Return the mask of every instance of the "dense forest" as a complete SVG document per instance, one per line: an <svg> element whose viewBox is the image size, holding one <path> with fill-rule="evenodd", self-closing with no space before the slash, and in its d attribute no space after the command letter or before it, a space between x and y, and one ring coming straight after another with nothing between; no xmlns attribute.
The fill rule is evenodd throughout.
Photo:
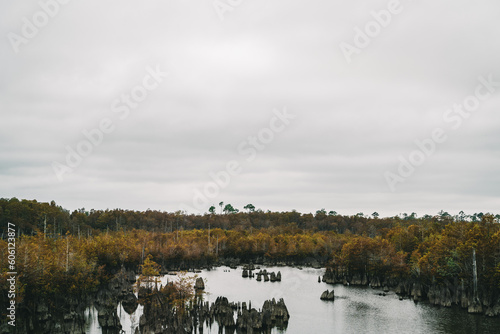
<svg viewBox="0 0 500 334"><path fill-rule="evenodd" d="M53 203L13 199L0 199L0 225L2 236L0 241L1 297L2 306L7 304L8 243L7 223L15 224L17 232L16 249L17 291L16 298L18 303L40 299L53 300L69 295L82 296L95 290L121 268L139 272L146 258L161 266L162 270L200 268L216 264L223 259L235 258L242 262L300 263L313 261L352 274L377 275L381 277L414 278L427 284L458 279L472 285L474 264L477 269L477 280L482 290L498 297L500 288L500 216L488 213L467 215L462 212L456 216L441 212L433 216L417 217L414 213L379 219L379 214L346 216L322 209L313 214L302 214L298 212L264 212L251 205L245 207L246 212L241 212L220 202L220 209L207 208L208 213L203 215L187 215L182 212L170 213L150 210L143 212L123 210L77 210L70 212ZM473 263L473 251L477 262Z"/></svg>

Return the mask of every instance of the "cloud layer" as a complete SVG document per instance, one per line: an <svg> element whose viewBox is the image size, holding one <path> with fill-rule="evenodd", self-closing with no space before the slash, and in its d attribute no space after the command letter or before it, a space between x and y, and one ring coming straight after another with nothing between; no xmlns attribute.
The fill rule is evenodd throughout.
<svg viewBox="0 0 500 334"><path fill-rule="evenodd" d="M0 196L55 201L71 210L79 207L175 210L190 208L195 212L205 212L211 204L225 201L241 209L247 202L265 210L296 210L308 212L324 208L346 214L378 212L387 216L402 212L435 213L442 209L452 212L500 212L499 176L500 162L500 86L455 129L444 118L445 112L474 94L480 78L491 76L500 83L500 3L496 1L399 1L399 12L362 48L356 46L357 27L363 31L392 1L243 1L222 13L209 1L68 1L43 0L30 3L0 4L1 61L0 92ZM417 147L414 141L429 138L435 128L442 128L448 138L392 192L385 178L386 171L397 173L401 156L407 159ZM67 166L68 147L75 150L86 138L83 132L98 128L104 118L112 122L113 128L72 171L64 174L61 183L53 169L54 161ZM140 102L140 88L149 69L158 67L169 75ZM241 168L226 184L222 180L215 191L210 192L211 173L225 172L228 161L236 161ZM285 110L295 117L278 132L270 128L276 110ZM346 42L359 50L348 63L339 45ZM124 94L132 100L126 118L117 109L117 99L125 107ZM28 24L34 24L36 35L27 39ZM256 156L242 153L241 146L255 149ZM196 207L197 191L204 196Z"/></svg>

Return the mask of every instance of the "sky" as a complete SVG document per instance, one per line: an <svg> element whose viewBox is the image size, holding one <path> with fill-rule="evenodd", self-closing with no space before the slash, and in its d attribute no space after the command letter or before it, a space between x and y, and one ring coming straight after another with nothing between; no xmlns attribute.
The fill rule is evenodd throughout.
<svg viewBox="0 0 500 334"><path fill-rule="evenodd" d="M442 209L451 213L500 212L500 2L494 0L394 1L287 0L97 1L42 0L38 1L1 1L0 10L0 197L54 201L65 208L154 210L202 213L224 201L241 210L250 203L263 210L313 212L323 208L345 214L378 212L383 217L402 213L435 214Z"/></svg>

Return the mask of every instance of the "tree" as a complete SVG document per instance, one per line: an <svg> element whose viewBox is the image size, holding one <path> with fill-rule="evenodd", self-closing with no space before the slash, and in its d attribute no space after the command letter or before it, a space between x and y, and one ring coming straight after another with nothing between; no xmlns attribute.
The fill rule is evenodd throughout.
<svg viewBox="0 0 500 334"><path fill-rule="evenodd" d="M247 209L249 213L252 212L254 212L255 208L256 207L252 204L246 204L248 205L244 206L244 209Z"/></svg>
<svg viewBox="0 0 500 334"><path fill-rule="evenodd" d="M459 215L459 221L465 221L466 215L464 212L465 211L460 211L458 217Z"/></svg>
<svg viewBox="0 0 500 334"><path fill-rule="evenodd" d="M215 207L213 204L209 209L209 211L211 214L215 214Z"/></svg>
<svg viewBox="0 0 500 334"><path fill-rule="evenodd" d="M329 213L327 213L331 216L336 216L337 214L337 212L335 211L329 211Z"/></svg>
<svg viewBox="0 0 500 334"><path fill-rule="evenodd" d="M446 212L443 210L442 209L439 213L438 211L438 215L442 218L444 219L450 217L451 215L447 212Z"/></svg>
<svg viewBox="0 0 500 334"><path fill-rule="evenodd" d="M372 214L373 218L377 219L379 216L380 215L376 212L373 212Z"/></svg>
<svg viewBox="0 0 500 334"><path fill-rule="evenodd" d="M230 204L226 204L223 211L227 214L229 213L233 213L238 211Z"/></svg>
<svg viewBox="0 0 500 334"><path fill-rule="evenodd" d="M142 271L141 270L142 275L147 277L152 276L157 276L159 275L160 267L156 262L152 260L152 256L153 255L149 254L148 255L144 261L144 265L141 265Z"/></svg>
<svg viewBox="0 0 500 334"><path fill-rule="evenodd" d="M160 265L152 260L152 256L153 255L149 254L148 255L144 260L144 264L140 266L142 269L141 274L139 278L139 287L140 287L142 283L146 283L146 288L151 288L151 284L152 282L156 282L157 281L156 277L153 281L152 277L159 276L160 272Z"/></svg>
<svg viewBox="0 0 500 334"><path fill-rule="evenodd" d="M224 202L221 201L219 204L219 205L221 208L221 215L223 211Z"/></svg>
<svg viewBox="0 0 500 334"><path fill-rule="evenodd" d="M185 272L181 272L178 276L178 281L173 284L173 286L176 292L174 298L173 303L177 308L180 313L184 313L186 311L185 309L189 302L193 302L194 291L194 287L197 276L198 275L190 276Z"/></svg>
<svg viewBox="0 0 500 334"><path fill-rule="evenodd" d="M323 207L322 209L316 211L316 216L318 216L322 217L326 216L326 211Z"/></svg>

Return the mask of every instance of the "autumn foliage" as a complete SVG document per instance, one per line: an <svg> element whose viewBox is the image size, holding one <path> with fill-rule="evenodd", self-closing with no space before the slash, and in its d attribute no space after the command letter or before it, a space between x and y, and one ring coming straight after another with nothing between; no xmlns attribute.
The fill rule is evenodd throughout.
<svg viewBox="0 0 500 334"><path fill-rule="evenodd" d="M5 229L8 221L15 222L20 236L16 239L18 283L18 301L47 297L86 294L95 290L122 267L150 276L170 267L187 269L213 263L222 258L239 258L243 261L265 260L290 263L313 259L346 272L383 276L416 277L423 281L437 281L455 278L471 281L472 275L472 249L476 251L479 284L485 289L498 291L500 287L500 225L494 215L475 215L473 219L464 219L447 215L427 216L420 218L413 216L382 218L368 218L362 215L345 216L318 211L316 215L293 212L263 212L259 210L229 214L188 215L155 211L142 212L121 210L92 211L78 210L71 213L53 204L1 199L0 204L0 228ZM7 272L7 241L0 240L0 271L2 291L7 291L5 276ZM1 301L7 303L6 294L2 292Z"/></svg>

